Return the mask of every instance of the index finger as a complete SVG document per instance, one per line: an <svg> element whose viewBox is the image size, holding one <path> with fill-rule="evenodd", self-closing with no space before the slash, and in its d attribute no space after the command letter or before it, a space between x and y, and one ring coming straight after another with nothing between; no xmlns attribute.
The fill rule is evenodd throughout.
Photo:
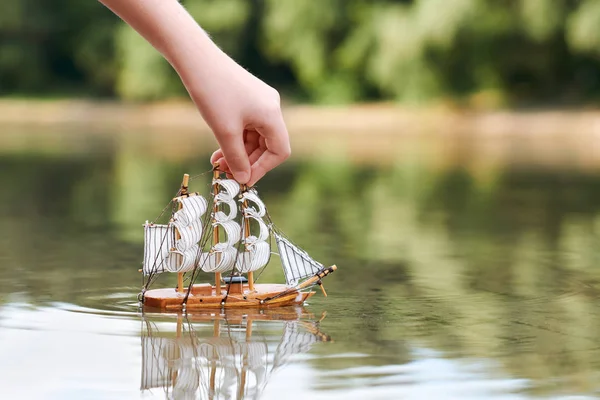
<svg viewBox="0 0 600 400"><path fill-rule="evenodd" d="M251 176L250 162L244 146L243 137L240 131L240 134L236 134L228 133L224 135L219 135L218 140L224 157L234 177L239 183L246 184Z"/></svg>

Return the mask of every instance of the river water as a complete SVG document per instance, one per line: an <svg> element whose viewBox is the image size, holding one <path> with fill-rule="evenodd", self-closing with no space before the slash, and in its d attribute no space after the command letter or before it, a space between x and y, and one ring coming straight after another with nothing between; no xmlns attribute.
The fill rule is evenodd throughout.
<svg viewBox="0 0 600 400"><path fill-rule="evenodd" d="M244 315L216 312L212 315L165 315L143 312L138 304L144 221L155 218L177 190L182 174L200 175L192 183L193 190L207 191L209 139L191 139L178 147L163 136L87 134L83 128L47 129L6 129L0 142L0 217L0 399L254 398L269 399L530 399L537 398L582 399L600 395L600 173L595 169L562 160L527 163L521 151L518 162L479 155L477 164L468 162L469 143L452 143L452 156L441 157L434 139L407 143L400 137L377 141L382 157L370 145L368 156L359 157L361 147L343 148L344 137L330 137L331 151L304 150L257 185L277 226L323 264L337 264L338 270L324 281L329 297L317 293L304 307ZM281 282L284 274L270 266L260 279ZM172 285L174 277L162 277L157 285Z"/></svg>

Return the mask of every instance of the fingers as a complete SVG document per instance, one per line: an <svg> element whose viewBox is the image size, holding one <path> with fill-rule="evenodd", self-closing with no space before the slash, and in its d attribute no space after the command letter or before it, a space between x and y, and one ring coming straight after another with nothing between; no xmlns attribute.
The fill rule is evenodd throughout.
<svg viewBox="0 0 600 400"><path fill-rule="evenodd" d="M259 145L259 141L260 135L257 131L253 130L245 130L244 133L244 143L246 151L246 152L249 156Z"/></svg>
<svg viewBox="0 0 600 400"><path fill-rule="evenodd" d="M244 130L244 144L246 153L249 159L249 163L252 164L256 161L265 150L264 139L259 134L259 133L253 130ZM228 174L228 178L231 178L231 171L221 149L217 149L210 157L210 161L212 165L219 164L219 170Z"/></svg>
<svg viewBox="0 0 600 400"><path fill-rule="evenodd" d="M258 131L264 138L264 146L259 146L258 150L265 149L260 154L257 160L252 163L251 172L251 176L249 180L248 185L252 186L259 180L269 171L279 165L289 157L291 152L287 129L282 117L274 119L274 123L265 126ZM257 156L253 152L250 157Z"/></svg>
<svg viewBox="0 0 600 400"><path fill-rule="evenodd" d="M250 154L249 155L249 160L252 166L255 163L266 150L267 149L261 148L257 148Z"/></svg>
<svg viewBox="0 0 600 400"><path fill-rule="evenodd" d="M227 133L219 135L218 138L222 153L233 176L239 183L246 184L250 178L251 174L250 163L246 152L242 134Z"/></svg>
<svg viewBox="0 0 600 400"><path fill-rule="evenodd" d="M225 172L230 179L232 176L241 183L247 183L251 186L263 177L266 173L280 164L288 158L290 154L290 148L289 139L285 125L282 118L278 118L275 122L265 126L258 130L245 130L243 136L243 146L246 157L245 161L251 166L250 171L244 182L241 180L240 171L235 171L231 164L230 160L223 150L219 149L214 152L211 157L211 164L218 163L220 170Z"/></svg>
<svg viewBox="0 0 600 400"><path fill-rule="evenodd" d="M218 162L219 162L220 159L224 158L224 156L222 150L219 148L211 155L210 160L211 165L213 165Z"/></svg>

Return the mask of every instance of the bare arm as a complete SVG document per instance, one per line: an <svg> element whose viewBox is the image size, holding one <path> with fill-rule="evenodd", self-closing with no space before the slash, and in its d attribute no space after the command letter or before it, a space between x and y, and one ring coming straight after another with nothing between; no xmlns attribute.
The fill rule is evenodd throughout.
<svg viewBox="0 0 600 400"><path fill-rule="evenodd" d="M219 49L177 0L99 0L136 30L162 54L176 70L190 95L203 117L214 133L220 147L211 158L211 162L219 162L221 167L232 174L241 183L252 185L289 156L290 148L288 134L281 112L279 96L277 91L249 73Z"/></svg>

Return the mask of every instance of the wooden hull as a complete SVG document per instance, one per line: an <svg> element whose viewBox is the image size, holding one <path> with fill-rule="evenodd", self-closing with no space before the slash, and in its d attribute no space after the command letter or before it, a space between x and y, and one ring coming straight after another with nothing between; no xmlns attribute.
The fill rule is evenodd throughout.
<svg viewBox="0 0 600 400"><path fill-rule="evenodd" d="M250 291L247 284L231 284L229 288L229 294L227 294L227 286L222 287L220 293L216 293L216 287L208 284L199 284L193 286L190 294L185 305L185 309L189 311L207 309L232 308L265 308L289 306L302 304L316 292L291 290L285 285L281 284L254 284L254 290ZM180 310L184 308L184 301L187 291L179 292L174 288L160 288L146 291L143 301L144 308L171 311ZM266 299L271 299L262 303Z"/></svg>

